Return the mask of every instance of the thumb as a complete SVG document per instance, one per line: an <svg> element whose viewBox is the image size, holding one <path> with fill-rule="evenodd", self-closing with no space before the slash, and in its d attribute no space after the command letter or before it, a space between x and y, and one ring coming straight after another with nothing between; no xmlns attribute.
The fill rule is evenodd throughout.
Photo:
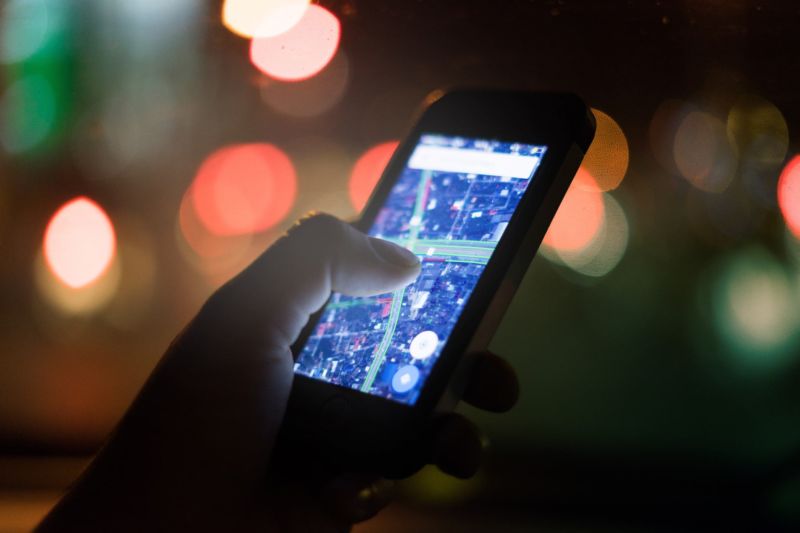
<svg viewBox="0 0 800 533"><path fill-rule="evenodd" d="M367 296L388 292L412 282L420 273L420 262L412 252L390 242L368 236L332 216L322 214L304 218L221 291L233 292L246 317L245 322L256 321L248 326L269 332L271 342L288 347L297 337L311 314L323 305L332 291L354 296Z"/></svg>

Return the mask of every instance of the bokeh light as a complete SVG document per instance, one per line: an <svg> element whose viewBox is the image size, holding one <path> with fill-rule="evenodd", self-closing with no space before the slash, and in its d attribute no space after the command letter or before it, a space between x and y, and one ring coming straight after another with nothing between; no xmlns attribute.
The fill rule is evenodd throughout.
<svg viewBox="0 0 800 533"><path fill-rule="evenodd" d="M90 284L103 275L113 260L116 249L116 238L112 223L101 207L93 201L85 197L78 197L64 204L52 217L45 231L43 250L48 267L57 278L71 288L79 288Z"/></svg>
<svg viewBox="0 0 800 533"><path fill-rule="evenodd" d="M269 80L261 87L261 97L269 107L279 112L290 116L303 118L317 116L329 110L339 102L344 94L349 81L349 62L344 52L340 50L328 66L317 75L309 79L292 83L277 82Z"/></svg>
<svg viewBox="0 0 800 533"><path fill-rule="evenodd" d="M676 133L685 117L697 108L687 102L675 99L667 99L660 104L651 118L648 130L648 140L653 154L662 167L672 172L677 172L674 157L674 142Z"/></svg>
<svg viewBox="0 0 800 533"><path fill-rule="evenodd" d="M257 235L251 233L222 236L211 233L200 220L192 204L190 190L183 197L176 222L176 237L179 251L188 264L201 275L209 288L216 288L240 271L251 262L280 234L276 231ZM203 290L195 294L207 296Z"/></svg>
<svg viewBox="0 0 800 533"><path fill-rule="evenodd" d="M328 65L338 49L340 37L340 22L334 14L317 4L312 4L307 8L300 21L286 32L270 37L256 37L251 41L250 52L251 62L262 72L273 78L284 81L297 81L306 79L315 75Z"/></svg>
<svg viewBox="0 0 800 533"><path fill-rule="evenodd" d="M0 141L7 152L15 154L32 150L42 143L48 136L56 125L57 101L53 86L44 76L33 74L18 79L8 86L0 101Z"/></svg>
<svg viewBox="0 0 800 533"><path fill-rule="evenodd" d="M286 32L296 25L302 18L309 6L309 0L225 0L222 7L222 21L226 28L238 35L246 38L274 36Z"/></svg>
<svg viewBox="0 0 800 533"><path fill-rule="evenodd" d="M628 246L629 236L629 224L623 208L611 194L603 194L604 210L604 220L598 235L584 248L577 250L554 250L559 262L579 273L591 277L602 277L611 272L618 264L624 256ZM549 257L553 256L553 251L549 251Z"/></svg>
<svg viewBox="0 0 800 533"><path fill-rule="evenodd" d="M747 95L738 99L728 114L727 123L727 132L730 139L737 147L740 157L771 163L780 164L784 159L788 150L789 138L788 125L780 110L772 103L760 97L753 95Z"/></svg>
<svg viewBox="0 0 800 533"><path fill-rule="evenodd" d="M399 145L399 141L387 141L372 147L361 155L354 166L350 176L348 189L351 202L355 209L360 212L365 206L372 192L395 151Z"/></svg>
<svg viewBox="0 0 800 533"><path fill-rule="evenodd" d="M749 366L770 367L792 354L792 346L797 339L800 322L800 302L792 289L792 282L785 268L767 252L760 248L744 250L728 260L717 279L713 300L716 323L723 340L730 350Z"/></svg>
<svg viewBox="0 0 800 533"><path fill-rule="evenodd" d="M724 125L721 120L708 113L701 111L692 111L685 116L677 130L674 140L674 157L677 168L683 177L698 189L708 192L720 193L726 190L735 175L737 163L735 149L730 142Z"/></svg>
<svg viewBox="0 0 800 533"><path fill-rule="evenodd" d="M0 15L0 63L14 63L27 60L46 44L49 31L53 25L53 13L49 12L48 0L9 0L2 8Z"/></svg>
<svg viewBox="0 0 800 533"><path fill-rule="evenodd" d="M795 155L787 164L781 173L778 182L777 194L779 207L789 230L800 240L800 155Z"/></svg>
<svg viewBox="0 0 800 533"><path fill-rule="evenodd" d="M786 121L779 109L772 103L760 97L752 95L746 95L739 98L728 114L727 125L727 132L730 140L737 148L740 160L739 166L742 182L752 197L765 207L772 208L776 206L775 188L780 167L786 156L789 144L789 133Z"/></svg>
<svg viewBox="0 0 800 533"><path fill-rule="evenodd" d="M293 206L297 188L297 178L292 162L284 152L273 145L265 143L251 143L224 147L211 154L202 164L191 187L191 198L199 219L210 232L219 235L238 235L267 230L285 218Z"/></svg>
<svg viewBox="0 0 800 533"><path fill-rule="evenodd" d="M568 190L544 238L543 243L553 249L561 251L579 251L590 245L600 234L604 221L604 206L602 194L592 175L584 169L580 168Z"/></svg>
<svg viewBox="0 0 800 533"><path fill-rule="evenodd" d="M91 283L77 287L70 286L64 283L62 279L56 276L49 261L43 253L38 253L34 263L34 280L39 293L48 305L60 313L67 315L89 315L106 308L114 297L120 285L121 273L120 265L116 255L103 273Z"/></svg>
<svg viewBox="0 0 800 533"><path fill-rule="evenodd" d="M177 223L179 242L181 249L191 253L185 257L192 263L196 264L198 258L203 263L219 261L235 261L248 247L252 239L252 234L248 233L242 235L230 237L223 237L210 232L198 217L192 203L190 191L184 195L179 208Z"/></svg>
<svg viewBox="0 0 800 533"><path fill-rule="evenodd" d="M592 111L596 120L596 131L594 139L583 160L582 165L594 178L591 184L596 186L603 191L608 191L617 188L623 180L628 167L629 159L629 149L627 140L623 131L616 121L607 114L594 108Z"/></svg>
<svg viewBox="0 0 800 533"><path fill-rule="evenodd" d="M108 25L104 30L108 39L105 43L120 48L113 53L120 60L125 57L147 63L150 58L163 61L180 54L187 43L187 38L196 32L201 24L205 25L206 5L195 0L138 0L134 2L97 2L104 5L95 8L101 11L104 23Z"/></svg>
<svg viewBox="0 0 800 533"><path fill-rule="evenodd" d="M170 145L169 140L175 133L177 119L176 114L180 104L171 86L163 80L156 77L148 77L124 85L115 92L114 97L103 102L96 126L103 142L103 147L92 146L91 151L95 153L95 159L102 156L96 152L102 151L116 162L118 167L124 167L138 161L149 161Z"/></svg>

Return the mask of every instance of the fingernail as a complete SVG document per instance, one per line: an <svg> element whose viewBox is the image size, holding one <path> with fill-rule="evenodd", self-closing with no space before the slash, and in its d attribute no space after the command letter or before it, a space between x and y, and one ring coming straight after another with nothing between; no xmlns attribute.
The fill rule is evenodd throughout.
<svg viewBox="0 0 800 533"><path fill-rule="evenodd" d="M375 238L370 238L371 245L378 255L384 260L392 264L405 268L418 266L420 262L416 255L404 248L387 241Z"/></svg>

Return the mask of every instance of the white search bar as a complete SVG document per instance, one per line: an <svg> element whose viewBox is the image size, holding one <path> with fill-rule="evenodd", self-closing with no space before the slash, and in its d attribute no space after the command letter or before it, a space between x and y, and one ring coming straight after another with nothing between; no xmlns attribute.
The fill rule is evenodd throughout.
<svg viewBox="0 0 800 533"><path fill-rule="evenodd" d="M540 155L521 155L513 153L500 153L477 150L424 145L416 147L408 163L408 167L414 169L460 173L498 176L512 178L529 178L536 169L541 159Z"/></svg>

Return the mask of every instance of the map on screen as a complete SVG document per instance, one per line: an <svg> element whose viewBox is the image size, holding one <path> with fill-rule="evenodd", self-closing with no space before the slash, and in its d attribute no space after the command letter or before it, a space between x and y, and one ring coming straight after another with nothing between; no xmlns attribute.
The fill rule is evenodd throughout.
<svg viewBox="0 0 800 533"><path fill-rule="evenodd" d="M538 168L547 147L513 143L428 134L422 136L369 230L369 235L394 242L414 252L421 259L421 273L414 282L393 292L371 297L351 297L334 293L322 312L296 361L295 373L407 404L414 404L423 386L516 208Z"/></svg>

